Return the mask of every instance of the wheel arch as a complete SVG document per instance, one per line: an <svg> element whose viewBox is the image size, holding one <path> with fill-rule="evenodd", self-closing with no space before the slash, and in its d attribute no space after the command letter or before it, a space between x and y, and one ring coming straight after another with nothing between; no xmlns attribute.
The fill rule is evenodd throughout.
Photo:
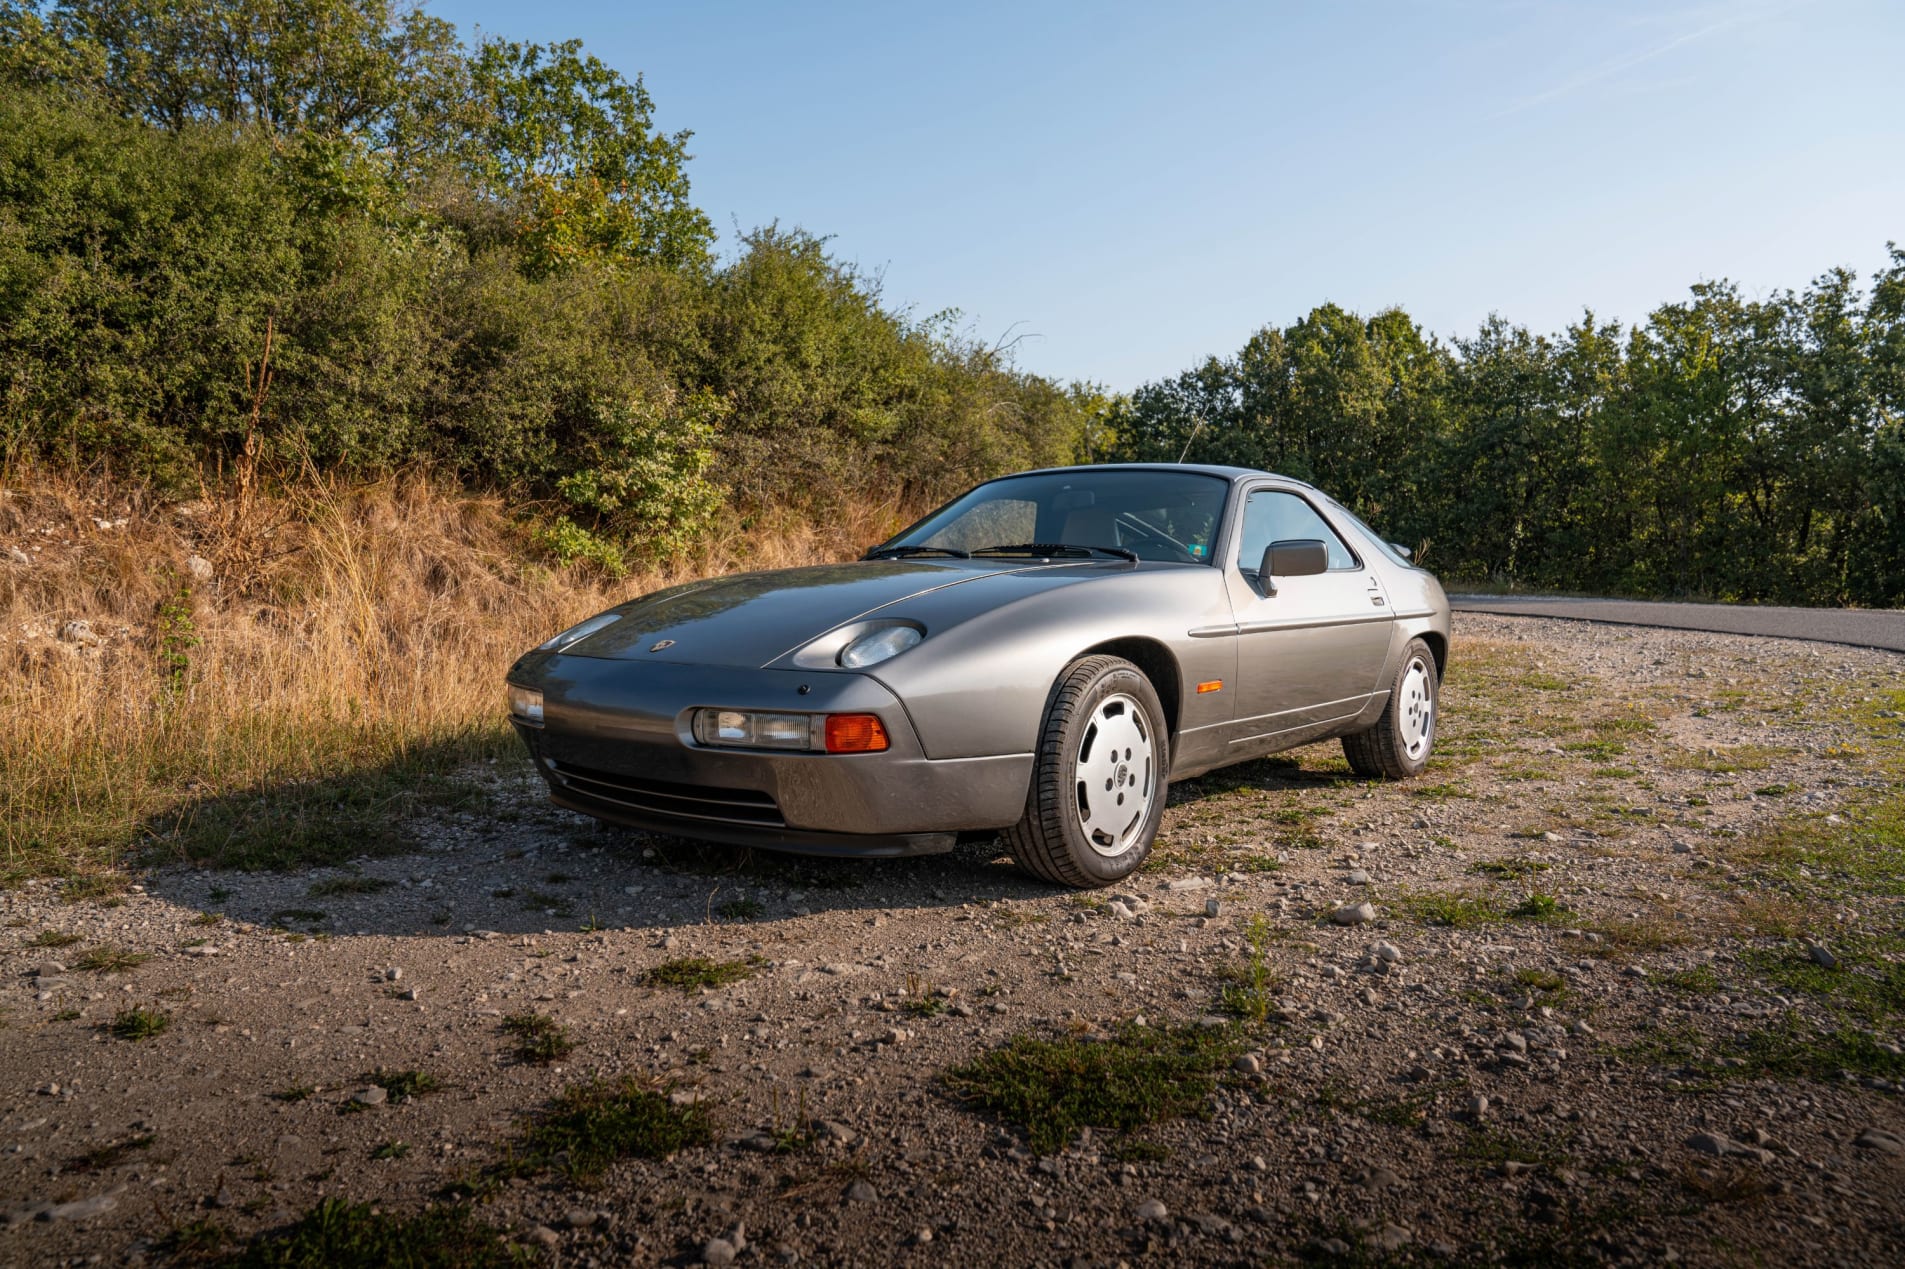
<svg viewBox="0 0 1905 1269"><path fill-rule="evenodd" d="M1130 661L1140 669L1151 682L1165 713L1166 730L1171 742L1171 749L1175 752L1182 701L1182 673L1176 658L1166 645L1153 639L1140 636L1127 636L1107 640L1082 650L1075 659L1095 655L1112 655Z"/></svg>
<svg viewBox="0 0 1905 1269"><path fill-rule="evenodd" d="M1429 646L1435 665L1438 684L1445 675L1448 652L1448 641L1447 636L1433 629L1418 631L1414 636Z"/></svg>

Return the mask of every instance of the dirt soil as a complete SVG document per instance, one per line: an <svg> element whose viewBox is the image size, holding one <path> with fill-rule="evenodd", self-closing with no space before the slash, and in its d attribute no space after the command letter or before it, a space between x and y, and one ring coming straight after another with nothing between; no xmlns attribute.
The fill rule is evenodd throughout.
<svg viewBox="0 0 1905 1269"><path fill-rule="evenodd" d="M1154 860L1130 884L1097 894L1064 893L1020 877L991 849L877 864L796 860L610 830L547 806L526 765L494 769L489 813L414 824L414 852L301 875L153 868L119 894L48 880L0 895L0 1262L151 1264L236 1248L337 1195L404 1216L474 1187L476 1216L538 1259L577 1263L1029 1264L1497 1263L1898 1264L1905 1253L1899 878L1830 867L1832 841L1890 795L1905 657L1834 646L1462 614L1431 771L1397 785L1355 780L1330 744L1175 786ZM1039 1127L974 1105L944 1075L1022 1035L1110 1044L1139 1017L1147 1028L1210 1027L1235 1046L1193 1113L1125 1131L1071 1132L1048 1154L1030 1147ZM621 1159L588 1182L554 1164L503 1177L539 1113L567 1088L624 1074L706 1114L715 1136L660 1160ZM504 1017L551 1016L574 1048L537 1063ZM731 982L683 989L649 976L688 957L733 964Z"/></svg>

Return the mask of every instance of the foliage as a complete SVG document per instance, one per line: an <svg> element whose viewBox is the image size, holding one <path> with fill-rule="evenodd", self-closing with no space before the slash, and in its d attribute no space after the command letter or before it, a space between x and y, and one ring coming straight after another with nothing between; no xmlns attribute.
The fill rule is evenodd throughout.
<svg viewBox="0 0 1905 1269"><path fill-rule="evenodd" d="M158 606L154 620L156 656L164 694L168 700L176 698L189 686L192 668L190 651L200 644L193 613L193 602L189 585L181 579L173 591Z"/></svg>
<svg viewBox="0 0 1905 1269"><path fill-rule="evenodd" d="M919 319L884 305L877 279L830 255L825 238L773 224L740 235L717 257L711 224L691 200L686 132L657 132L651 95L572 41L463 40L451 23L398 0L0 0L0 402L0 466L32 461L134 476L183 492L258 448L266 465L375 476L416 462L516 499L546 553L615 577L643 562L670 562L768 510L816 517L875 502L886 522L999 471L1084 459L1207 460L1266 467L1317 482L1453 581L1737 600L1885 605L1905 602L1905 249L1864 286L1847 269L1756 299L1729 282L1704 282L1629 328L1588 314L1551 336L1493 317L1471 335L1438 341L1399 309L1361 316L1330 303L1127 397L1027 375L950 311ZM247 389L273 331L269 401ZM181 640L166 681L188 688Z"/></svg>
<svg viewBox="0 0 1905 1269"><path fill-rule="evenodd" d="M1212 358L1175 378L1145 385L1110 409L1115 458L1190 459L1262 466L1315 481L1451 579L1533 587L1753 601L1888 605L1905 598L1905 254L1899 247L1865 293L1849 270L1833 269L1804 289L1750 300L1731 282L1702 283L1628 330L1587 315L1558 335L1545 337L1492 316L1474 336L1440 345L1397 309L1363 319L1326 304L1284 330L1266 326L1232 358Z"/></svg>
<svg viewBox="0 0 1905 1269"><path fill-rule="evenodd" d="M949 314L919 322L883 307L876 282L829 255L823 238L775 225L744 236L717 262L710 223L689 197L687 134L656 132L650 94L572 42L462 41L451 24L393 0L302 0L262 7L244 0L0 0L0 344L0 463L97 464L183 492L257 447L265 465L374 476L419 460L475 486L516 494L548 553L617 575L640 562L677 558L708 538L718 521L786 507L821 513L867 499L907 509L1009 468L1072 460L1103 394L1064 388L1013 368L1007 348L975 342ZM270 399L246 390L272 331Z"/></svg>

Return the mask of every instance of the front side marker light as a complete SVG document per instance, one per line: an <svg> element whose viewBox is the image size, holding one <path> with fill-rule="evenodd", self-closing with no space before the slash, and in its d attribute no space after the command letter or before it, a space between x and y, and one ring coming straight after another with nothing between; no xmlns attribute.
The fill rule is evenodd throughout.
<svg viewBox="0 0 1905 1269"><path fill-rule="evenodd" d="M540 726L543 722L543 695L540 690L522 687L514 684L508 684L508 701L510 713L517 719L530 724Z"/></svg>
<svg viewBox="0 0 1905 1269"><path fill-rule="evenodd" d="M869 714L827 715L825 726L825 749L829 754L883 752L889 748L889 738L879 718Z"/></svg>

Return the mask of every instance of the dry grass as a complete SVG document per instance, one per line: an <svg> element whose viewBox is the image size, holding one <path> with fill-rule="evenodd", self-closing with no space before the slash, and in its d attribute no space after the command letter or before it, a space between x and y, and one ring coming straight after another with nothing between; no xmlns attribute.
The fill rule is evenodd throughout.
<svg viewBox="0 0 1905 1269"><path fill-rule="evenodd" d="M896 509L879 506L831 530L775 525L712 543L697 555L614 581L539 561L501 498L461 494L420 473L357 485L311 477L235 499L166 502L149 491L31 470L9 474L0 497L0 874L79 874L114 865L135 849L244 867L321 863L400 846L403 813L428 805L481 805L481 763L516 753L500 706L502 674L517 655L551 633L611 604L670 583L736 567L782 567L850 556L894 527ZM97 645L61 639L63 625L88 622ZM195 554L213 562L211 579L194 579L187 562ZM8 547L31 556L31 565L9 561Z"/></svg>

